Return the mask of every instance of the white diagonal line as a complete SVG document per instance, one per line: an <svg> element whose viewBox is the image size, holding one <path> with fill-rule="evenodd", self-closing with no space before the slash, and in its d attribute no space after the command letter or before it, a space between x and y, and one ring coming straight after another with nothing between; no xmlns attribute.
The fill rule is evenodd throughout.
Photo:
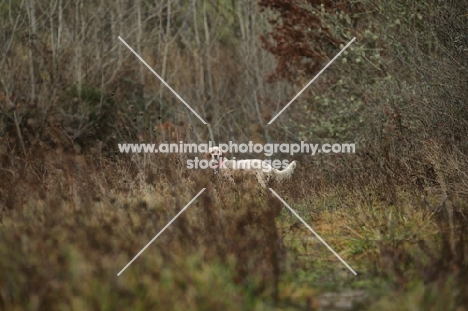
<svg viewBox="0 0 468 311"><path fill-rule="evenodd" d="M268 189L292 212L309 230L327 247L344 265L355 275L357 275L357 273L339 256L322 238L304 221L287 203L271 188Z"/></svg>
<svg viewBox="0 0 468 311"><path fill-rule="evenodd" d="M267 124L269 125L282 113L292 104L292 102L298 98L306 88L307 88L324 72L328 67L330 65L338 58L345 49L349 47L356 38L355 36L331 61L330 60L327 64L308 84L285 106L275 117L271 119L271 121Z"/></svg>
<svg viewBox="0 0 468 311"><path fill-rule="evenodd" d="M118 39L120 39L126 46L150 71L168 88L175 94L177 98L181 101L189 108L191 112L197 116L205 125L207 124L189 105L185 102L183 98L176 93L155 71L143 60L143 58L138 55L119 35Z"/></svg>
<svg viewBox="0 0 468 311"><path fill-rule="evenodd" d="M142 250L116 275L120 276L132 262L142 254L149 246L152 243L164 232L164 230L168 228L176 218L182 214L196 199L206 188L203 188L184 208L161 230Z"/></svg>

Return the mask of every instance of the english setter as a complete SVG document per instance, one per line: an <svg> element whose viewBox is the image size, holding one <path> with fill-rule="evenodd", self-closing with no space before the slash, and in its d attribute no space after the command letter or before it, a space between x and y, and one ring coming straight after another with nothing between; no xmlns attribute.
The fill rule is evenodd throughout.
<svg viewBox="0 0 468 311"><path fill-rule="evenodd" d="M217 147L211 147L206 155L207 159L216 161L216 167L215 171L221 175L227 177L232 182L234 182L233 175L237 170L247 173L255 175L259 183L263 188L267 188L268 183L273 180L281 181L290 178L294 171L297 165L297 161L293 161L282 171L278 170L271 166L268 162L258 159L234 160L226 160L222 151Z"/></svg>

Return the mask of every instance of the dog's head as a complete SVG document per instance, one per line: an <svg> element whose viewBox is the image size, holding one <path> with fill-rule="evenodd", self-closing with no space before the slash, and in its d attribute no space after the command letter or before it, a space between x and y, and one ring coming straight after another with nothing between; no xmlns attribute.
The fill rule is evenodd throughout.
<svg viewBox="0 0 468 311"><path fill-rule="evenodd" d="M224 155L223 152L218 148L220 147L211 147L207 153L205 155L208 160L214 160L219 161L222 157L223 159Z"/></svg>

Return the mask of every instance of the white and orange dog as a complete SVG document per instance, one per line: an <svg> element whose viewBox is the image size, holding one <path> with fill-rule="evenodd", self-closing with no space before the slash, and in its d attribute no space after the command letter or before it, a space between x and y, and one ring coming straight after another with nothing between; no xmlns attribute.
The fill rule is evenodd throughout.
<svg viewBox="0 0 468 311"><path fill-rule="evenodd" d="M280 181L290 178L294 171L297 165L297 161L292 161L284 170L280 171L271 166L268 162L258 159L234 160L226 160L223 153L219 147L211 147L205 156L210 160L214 160L217 163L215 171L221 175L227 177L232 182L234 182L233 175L236 171L242 171L242 172L255 175L258 181L263 188L267 188L267 184L271 181L275 180Z"/></svg>

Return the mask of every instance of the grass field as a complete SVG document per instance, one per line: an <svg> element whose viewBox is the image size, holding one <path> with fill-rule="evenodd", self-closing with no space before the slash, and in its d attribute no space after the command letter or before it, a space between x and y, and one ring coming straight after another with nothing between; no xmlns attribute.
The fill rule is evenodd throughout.
<svg viewBox="0 0 468 311"><path fill-rule="evenodd" d="M466 229L463 225L466 206L465 201L450 202L453 213L446 221L442 213L432 212L419 200L400 188L394 202L388 202L351 187L329 185L318 191L313 183L290 181L272 187L358 274L354 275L274 196L259 187L254 180L246 179L235 185L220 180L209 171L185 171L178 168L176 155L146 162L141 171L125 160L115 163L52 152L42 159L30 162L31 167L42 167L47 173L25 169L21 184L11 189L17 199L13 208L3 210L1 217L1 289L0 293L2 309L10 310L297 310L464 310L463 303L466 287L463 278L463 248ZM118 277L117 273L203 188L207 188L182 215ZM301 166L295 178L304 179L309 168ZM150 170L161 177L152 182L146 180ZM167 171L159 175L162 166Z"/></svg>

